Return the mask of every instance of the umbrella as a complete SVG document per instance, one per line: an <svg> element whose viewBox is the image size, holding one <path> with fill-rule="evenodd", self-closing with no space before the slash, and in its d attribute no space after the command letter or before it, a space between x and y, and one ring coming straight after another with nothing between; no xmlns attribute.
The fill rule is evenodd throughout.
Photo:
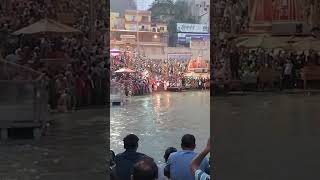
<svg viewBox="0 0 320 180"><path fill-rule="evenodd" d="M135 71L128 68L122 68L116 71L114 72L119 73L134 73Z"/></svg>
<svg viewBox="0 0 320 180"><path fill-rule="evenodd" d="M311 49L316 51L320 51L320 40L316 38L312 37L306 37L302 38L293 38L294 43L292 43L290 47L295 50L300 50L304 51L305 50L309 50Z"/></svg>
<svg viewBox="0 0 320 180"><path fill-rule="evenodd" d="M23 28L19 30L14 32L13 35L30 34L52 33L82 33L81 31L72 27L62 24L50 19L45 18L35 23Z"/></svg>
<svg viewBox="0 0 320 180"><path fill-rule="evenodd" d="M120 55L121 51L117 49L111 49L110 52L111 56L116 56Z"/></svg>
<svg viewBox="0 0 320 180"><path fill-rule="evenodd" d="M253 36L245 38L245 37L241 39L239 37L238 40L239 41L236 45L239 47L256 48L262 48L271 49L285 47L288 45L287 42L290 38L288 37L274 37L267 35L262 35L258 36Z"/></svg>

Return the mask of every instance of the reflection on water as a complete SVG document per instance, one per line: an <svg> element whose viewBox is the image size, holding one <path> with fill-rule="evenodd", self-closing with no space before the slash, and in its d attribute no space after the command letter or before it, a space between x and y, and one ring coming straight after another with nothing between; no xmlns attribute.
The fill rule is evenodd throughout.
<svg viewBox="0 0 320 180"><path fill-rule="evenodd" d="M293 95L279 94L258 93L253 95L241 96L213 97L211 103L213 108L211 112L212 120L211 122L212 126L211 133L216 136L214 145L215 155L214 161L216 179L244 179L248 180L264 179L312 179L319 176L319 158L320 144L318 143L320 138L320 113L319 108L320 100L320 96L315 95L311 96L303 94L291 94Z"/></svg>
<svg viewBox="0 0 320 180"><path fill-rule="evenodd" d="M170 146L180 148L180 140L183 134L189 133L196 135L197 145L202 148L210 134L210 96L208 91L198 91L196 92L167 92L154 94L154 95L138 97L133 97L129 103L121 107L115 107L111 108L110 137L111 137L110 142L111 148L117 153L123 152L123 144L122 140L127 134L132 133L136 134L140 138L139 145L139 151L151 156L158 161L163 161L162 159L165 149Z"/></svg>
<svg viewBox="0 0 320 180"><path fill-rule="evenodd" d="M253 134L258 135L264 135L277 136L281 135L306 136L320 135L320 124L319 117L320 113L319 108L320 100L320 96L314 95L310 96L302 94L289 95L281 94L259 94L243 96L217 97L213 98L212 105L213 105L212 114L217 121L213 121L215 127L219 127L212 133L217 134L221 133L239 135L243 136L248 135L249 136ZM219 131L224 130L223 132Z"/></svg>

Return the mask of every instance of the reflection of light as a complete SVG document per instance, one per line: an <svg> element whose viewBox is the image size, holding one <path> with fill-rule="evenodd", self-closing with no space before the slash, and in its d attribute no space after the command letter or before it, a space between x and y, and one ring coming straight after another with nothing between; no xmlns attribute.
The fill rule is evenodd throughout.
<svg viewBox="0 0 320 180"><path fill-rule="evenodd" d="M169 108L171 104L170 99L171 99L171 95L169 92L166 96L166 105L165 103L166 108Z"/></svg>
<svg viewBox="0 0 320 180"><path fill-rule="evenodd" d="M155 98L155 106L154 107L156 112L159 113L161 105L161 98L160 94L157 94Z"/></svg>
<svg viewBox="0 0 320 180"><path fill-rule="evenodd" d="M158 86L161 84L158 82L157 85Z"/></svg>

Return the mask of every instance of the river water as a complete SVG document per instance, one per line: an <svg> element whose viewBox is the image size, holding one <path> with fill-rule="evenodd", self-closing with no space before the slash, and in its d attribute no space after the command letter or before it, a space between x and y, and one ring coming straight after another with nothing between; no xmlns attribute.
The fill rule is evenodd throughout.
<svg viewBox="0 0 320 180"><path fill-rule="evenodd" d="M110 125L110 146L117 154L123 151L122 139L129 133L136 133L140 139L140 145L138 150L151 156L159 162L163 162L163 155L166 148L172 146L179 148L182 135L188 133L196 135L198 147L203 148L210 133L215 134L214 173L217 178L229 180L238 179L270 179L318 179L320 163L319 159L320 145L320 112L319 108L320 100L320 95L298 94L294 95L270 93L261 93L244 96L210 97L208 91L195 91L191 92L166 92L132 98L128 104L121 107L112 107L110 124L106 108L91 110L80 110L74 113L53 115L54 120L49 129L48 134L39 141L27 140L12 140L0 143L0 179L17 180L57 180L70 180L105 179L107 153L110 149L107 145Z"/></svg>
<svg viewBox="0 0 320 180"><path fill-rule="evenodd" d="M123 143L122 139L128 134L132 133L137 135L140 139L138 152L139 151L152 157L159 162L164 162L163 158L162 158L167 147L175 147L180 150L181 138L184 134L193 134L196 138L196 144L201 149L203 148L210 134L210 91L190 91L188 92L165 92L144 96L132 97L129 103L121 107L112 107L110 110L111 115L110 130L110 143L111 149L118 153L123 152Z"/></svg>
<svg viewBox="0 0 320 180"><path fill-rule="evenodd" d="M320 112L319 108L320 102L320 96L306 93L291 94L271 93L254 93L249 95L243 96L212 97L211 109L212 126L211 133L216 136L214 146L214 174L217 179L223 179L227 180L240 179L254 180L259 179L289 179L293 180L300 179L320 179L319 169L320 165L319 157L320 147Z"/></svg>

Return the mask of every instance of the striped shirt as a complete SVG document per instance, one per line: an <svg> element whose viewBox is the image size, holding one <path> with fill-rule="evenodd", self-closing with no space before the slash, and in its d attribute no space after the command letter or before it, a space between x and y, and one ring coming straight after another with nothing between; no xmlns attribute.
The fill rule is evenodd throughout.
<svg viewBox="0 0 320 180"><path fill-rule="evenodd" d="M206 174L206 173L199 169L199 171L198 169L195 173L195 180L210 180L210 175Z"/></svg>

